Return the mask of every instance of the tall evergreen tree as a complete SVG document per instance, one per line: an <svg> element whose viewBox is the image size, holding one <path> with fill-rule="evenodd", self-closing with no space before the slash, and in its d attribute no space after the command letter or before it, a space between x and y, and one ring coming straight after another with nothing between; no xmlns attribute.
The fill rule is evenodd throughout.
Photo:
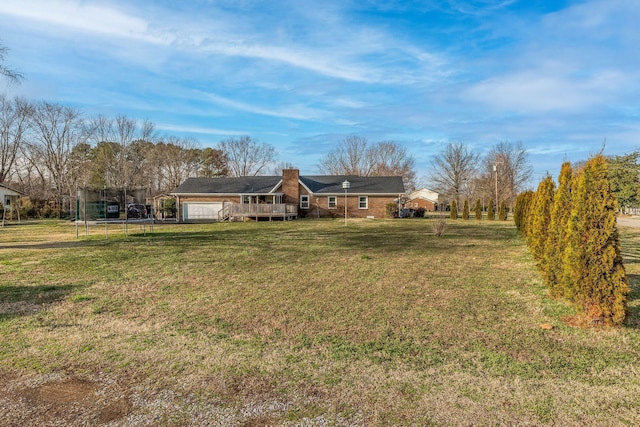
<svg viewBox="0 0 640 427"><path fill-rule="evenodd" d="M462 217L464 220L468 220L469 218L469 204L468 199L465 199L463 209L463 213Z"/></svg>
<svg viewBox="0 0 640 427"><path fill-rule="evenodd" d="M530 210L530 205L535 193L529 190L519 194L516 199L516 203L514 209L513 216L515 224L518 229L523 236L526 234L526 230L527 218L529 214Z"/></svg>
<svg viewBox="0 0 640 427"><path fill-rule="evenodd" d="M450 208L450 218L455 220L456 219L458 218L457 207L456 202L454 199L451 203Z"/></svg>
<svg viewBox="0 0 640 427"><path fill-rule="evenodd" d="M516 200L513 211L513 219L515 224L518 231L522 232L521 227L521 220L523 215L523 211L524 193L519 193L516 198Z"/></svg>
<svg viewBox="0 0 640 427"><path fill-rule="evenodd" d="M482 207L480 199L479 198L476 202L474 210L476 220L481 220L482 218Z"/></svg>
<svg viewBox="0 0 640 427"><path fill-rule="evenodd" d="M616 222L617 204L608 179L606 161L603 155L597 155L587 161L577 177L570 218L568 223L567 246L564 256L563 273L571 285L570 298L577 304L582 307L587 318L593 324L616 325L622 324L627 312L627 298L629 287L622 259Z"/></svg>
<svg viewBox="0 0 640 427"><path fill-rule="evenodd" d="M562 166L558 180L558 186L554 196L553 203L550 213L550 220L547 241L545 245L544 264L546 267L543 273L547 285L552 295L556 297L560 297L564 296L562 277L562 261L567 243L566 239L568 223L572 208L571 203L572 203L571 194L573 178L573 170L569 162L565 162Z"/></svg>
<svg viewBox="0 0 640 427"><path fill-rule="evenodd" d="M532 227L531 232L527 234L530 250L543 271L546 267L542 262L544 256L546 242L547 244L548 231L550 220L550 212L553 204L553 200L555 189L555 184L551 176L547 175L540 183L536 192L531 213L533 217L531 223Z"/></svg>
<svg viewBox="0 0 640 427"><path fill-rule="evenodd" d="M505 200L503 200L500 205L499 214L499 219L503 221L506 221L508 216L508 213Z"/></svg>
<svg viewBox="0 0 640 427"><path fill-rule="evenodd" d="M490 199L489 201L487 215L488 220L495 220L495 216L494 203L493 199Z"/></svg>

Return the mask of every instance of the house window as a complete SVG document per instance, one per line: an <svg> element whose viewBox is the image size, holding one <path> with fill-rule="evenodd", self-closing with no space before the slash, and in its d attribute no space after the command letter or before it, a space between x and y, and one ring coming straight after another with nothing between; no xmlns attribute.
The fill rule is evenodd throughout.
<svg viewBox="0 0 640 427"><path fill-rule="evenodd" d="M300 208L303 209L309 209L310 202L309 201L309 195L301 195L300 198Z"/></svg>
<svg viewBox="0 0 640 427"><path fill-rule="evenodd" d="M359 209L368 209L368 197L366 196L359 196Z"/></svg>
<svg viewBox="0 0 640 427"><path fill-rule="evenodd" d="M328 208L331 209L336 209L337 207L337 196L328 196Z"/></svg>

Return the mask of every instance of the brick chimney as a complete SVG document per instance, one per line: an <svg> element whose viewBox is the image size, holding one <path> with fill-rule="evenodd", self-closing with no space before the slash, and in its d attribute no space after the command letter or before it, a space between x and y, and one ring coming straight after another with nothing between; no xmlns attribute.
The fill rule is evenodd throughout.
<svg viewBox="0 0 640 427"><path fill-rule="evenodd" d="M283 203L294 204L299 204L299 169L284 169L282 179L282 191L284 195L283 199Z"/></svg>

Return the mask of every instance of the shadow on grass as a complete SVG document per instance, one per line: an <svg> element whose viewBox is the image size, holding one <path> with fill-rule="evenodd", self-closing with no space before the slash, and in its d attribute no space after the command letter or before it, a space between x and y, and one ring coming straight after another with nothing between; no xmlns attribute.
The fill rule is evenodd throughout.
<svg viewBox="0 0 640 427"><path fill-rule="evenodd" d="M13 244L0 244L0 249L30 250L37 249L65 249L81 247L89 246L93 242L81 241L63 241L61 242L51 242L35 243Z"/></svg>
<svg viewBox="0 0 640 427"><path fill-rule="evenodd" d="M191 246L197 246L220 243L245 247L272 247L276 245L278 251L299 251L299 246L310 242L316 245L325 243L333 249L365 250L374 249L381 252L394 253L423 247L422 243L431 249L448 248L458 245L468 245L468 239L481 240L488 240L494 243L513 241L518 235L515 227L501 224L489 227L479 226L475 223L460 220L447 226L444 236L438 237L434 234L431 221L427 219L418 220L401 220L397 222L383 222L364 224L353 223L346 226L334 223L305 221L283 226L270 226L266 224L252 224L248 226L219 227L214 230L190 231L165 231L150 233L145 236L141 234L129 235L135 238L146 239L150 242Z"/></svg>
<svg viewBox="0 0 640 427"><path fill-rule="evenodd" d="M627 274L627 278L629 282L630 290L628 297L629 312L627 317L626 324L631 327L638 329L640 329L640 275L634 274Z"/></svg>
<svg viewBox="0 0 640 427"><path fill-rule="evenodd" d="M31 315L40 311L48 305L61 300L70 293L83 285L73 285L49 285L27 286L20 286L0 285L0 322L8 320L20 316Z"/></svg>

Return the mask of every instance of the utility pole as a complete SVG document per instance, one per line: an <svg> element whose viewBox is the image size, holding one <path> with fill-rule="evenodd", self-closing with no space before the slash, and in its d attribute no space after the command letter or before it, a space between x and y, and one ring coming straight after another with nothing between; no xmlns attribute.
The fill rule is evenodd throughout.
<svg viewBox="0 0 640 427"><path fill-rule="evenodd" d="M504 162L500 162L496 161L493 166L493 170L495 173L495 196L496 194L495 203L495 210L497 216L499 203L498 196L498 170L497 166L498 164L502 164Z"/></svg>

